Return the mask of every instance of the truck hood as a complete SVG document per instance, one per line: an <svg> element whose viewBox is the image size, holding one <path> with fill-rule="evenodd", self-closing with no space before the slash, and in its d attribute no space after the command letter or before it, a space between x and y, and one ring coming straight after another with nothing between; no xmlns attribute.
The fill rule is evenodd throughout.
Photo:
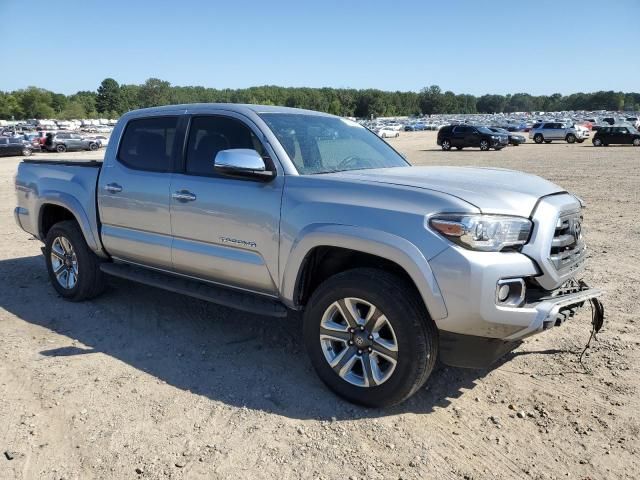
<svg viewBox="0 0 640 480"><path fill-rule="evenodd" d="M405 186L435 191L455 196L477 207L482 213L530 216L537 202L541 197L566 191L562 188L538 176L512 170L492 168L454 167L413 167L409 166L378 169L355 170L326 174L341 179Z"/></svg>

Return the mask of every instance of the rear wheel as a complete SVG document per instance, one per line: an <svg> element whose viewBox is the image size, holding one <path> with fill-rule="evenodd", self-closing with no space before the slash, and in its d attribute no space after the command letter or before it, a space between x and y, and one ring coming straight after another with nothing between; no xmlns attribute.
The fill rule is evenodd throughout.
<svg viewBox="0 0 640 480"><path fill-rule="evenodd" d="M488 151L490 148L490 144L488 140L481 140L480 145L480 150L483 151Z"/></svg>
<svg viewBox="0 0 640 480"><path fill-rule="evenodd" d="M105 283L103 275L99 268L100 260L89 248L79 227L75 221L64 221L54 225L47 234L45 241L45 257L50 280L56 291L64 298L73 301L80 301L94 297L103 291Z"/></svg>
<svg viewBox="0 0 640 480"><path fill-rule="evenodd" d="M534 142L538 144L544 143L543 142L544 139L542 134L535 134L534 137Z"/></svg>
<svg viewBox="0 0 640 480"><path fill-rule="evenodd" d="M373 407L383 407L399 403L413 394L424 384L435 364L438 348L437 329L429 317L415 289L401 278L381 270L373 269L354 269L328 278L313 294L305 310L304 319L304 340L313 365L323 382L336 393L352 402Z"/></svg>
<svg viewBox="0 0 640 480"><path fill-rule="evenodd" d="M574 143L576 142L576 138L575 135L570 133L570 134L567 135L566 138L567 143Z"/></svg>
<svg viewBox="0 0 640 480"><path fill-rule="evenodd" d="M66 146L64 144L61 144L57 145L56 148L55 148L57 152L62 153L66 151Z"/></svg>
<svg viewBox="0 0 640 480"><path fill-rule="evenodd" d="M594 146L599 147L603 145L602 140L599 138L595 138L592 143L593 143Z"/></svg>
<svg viewBox="0 0 640 480"><path fill-rule="evenodd" d="M441 146L442 150L447 151L449 151L451 148L451 144L450 140L446 139L444 140L442 140Z"/></svg>

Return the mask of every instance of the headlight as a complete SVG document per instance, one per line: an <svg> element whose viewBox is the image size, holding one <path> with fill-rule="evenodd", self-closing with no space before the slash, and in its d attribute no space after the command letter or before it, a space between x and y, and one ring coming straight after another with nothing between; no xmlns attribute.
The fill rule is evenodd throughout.
<svg viewBox="0 0 640 480"><path fill-rule="evenodd" d="M501 138L495 135L491 135L491 138L494 139L498 139Z"/></svg>
<svg viewBox="0 0 640 480"><path fill-rule="evenodd" d="M451 241L461 246L473 250L498 252L507 247L524 245L528 241L532 226L532 222L526 218L492 215L439 215L430 218L429 223L432 228Z"/></svg>

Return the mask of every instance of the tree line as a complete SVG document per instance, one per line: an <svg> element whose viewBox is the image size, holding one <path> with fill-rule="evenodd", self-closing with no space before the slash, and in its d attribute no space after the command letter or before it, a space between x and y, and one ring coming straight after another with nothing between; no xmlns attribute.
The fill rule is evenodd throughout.
<svg viewBox="0 0 640 480"><path fill-rule="evenodd" d="M436 85L429 86L418 92L385 91L374 89L310 88L263 86L240 89L218 89L195 86L173 86L168 82L153 77L141 84L120 84L112 78L106 78L95 91L80 91L70 96L35 87L8 92L0 91L0 119L54 118L59 119L104 118L117 118L125 112L133 109L171 104L221 102L281 105L322 111L338 115L362 118L385 116L479 113L495 113L578 110L640 111L640 93L631 93L604 91L566 95L557 94L536 96L524 93L502 95L490 94L479 96L443 91Z"/></svg>

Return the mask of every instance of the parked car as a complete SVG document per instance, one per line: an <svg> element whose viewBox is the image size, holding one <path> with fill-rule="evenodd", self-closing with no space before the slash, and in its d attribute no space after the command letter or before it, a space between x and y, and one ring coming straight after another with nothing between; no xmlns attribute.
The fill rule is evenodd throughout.
<svg viewBox="0 0 640 480"><path fill-rule="evenodd" d="M594 146L604 146L612 144L630 144L636 146L640 146L640 132L632 127L628 126L611 126L607 127L603 127L598 130L594 136L592 142Z"/></svg>
<svg viewBox="0 0 640 480"><path fill-rule="evenodd" d="M529 138L534 140L534 142L538 144L545 143L550 143L555 140L563 140L569 143L583 143L588 136L588 130L585 128L579 129L560 122L541 122L534 124L529 132Z"/></svg>
<svg viewBox="0 0 640 480"><path fill-rule="evenodd" d="M33 151L41 151L41 145L39 135L36 133L28 133L23 136L24 141L28 143L31 147Z"/></svg>
<svg viewBox="0 0 640 480"><path fill-rule="evenodd" d="M0 137L0 156L31 156L33 152L32 147L28 144L24 143L23 139L17 138Z"/></svg>
<svg viewBox="0 0 640 480"><path fill-rule="evenodd" d="M487 127L491 130L496 133L506 135L508 136L508 143L514 146L518 146L523 143L526 143L526 139L523 135L519 135L499 127Z"/></svg>
<svg viewBox="0 0 640 480"><path fill-rule="evenodd" d="M52 151L61 152L77 150L88 150L95 151L100 147L99 143L91 139L84 139L81 135L73 133L58 132L57 134L47 134L45 143L44 144L46 151Z"/></svg>
<svg viewBox="0 0 640 480"><path fill-rule="evenodd" d="M62 298L72 301L86 300L101 294L108 274L263 315L282 317L293 311L302 319L301 336L318 376L338 394L353 402L378 407L399 403L421 389L439 357L445 364L484 367L519 345L523 339L562 324L587 302L594 307L593 327L597 333L603 321L600 291L575 280L586 268L587 254L582 228L582 202L561 187L539 177L510 170L463 167L413 167L385 142L357 123L327 114L270 106L203 104L159 107L130 112L122 116L112 135L120 149L108 149L103 162L21 162L15 178L17 201L14 215L19 227L44 242L44 258L52 286Z"/></svg>
<svg viewBox="0 0 640 480"><path fill-rule="evenodd" d="M378 128L375 133L380 137L383 138L388 138L399 137L400 134L399 131L386 126L384 127Z"/></svg>
<svg viewBox="0 0 640 480"><path fill-rule="evenodd" d="M496 150L500 150L508 145L509 139L508 134L502 134L494 132L487 127L468 125L450 125L441 128L438 132L437 139L437 143L443 150L447 151L454 147L459 150L468 147L474 147L486 151L492 148Z"/></svg>

